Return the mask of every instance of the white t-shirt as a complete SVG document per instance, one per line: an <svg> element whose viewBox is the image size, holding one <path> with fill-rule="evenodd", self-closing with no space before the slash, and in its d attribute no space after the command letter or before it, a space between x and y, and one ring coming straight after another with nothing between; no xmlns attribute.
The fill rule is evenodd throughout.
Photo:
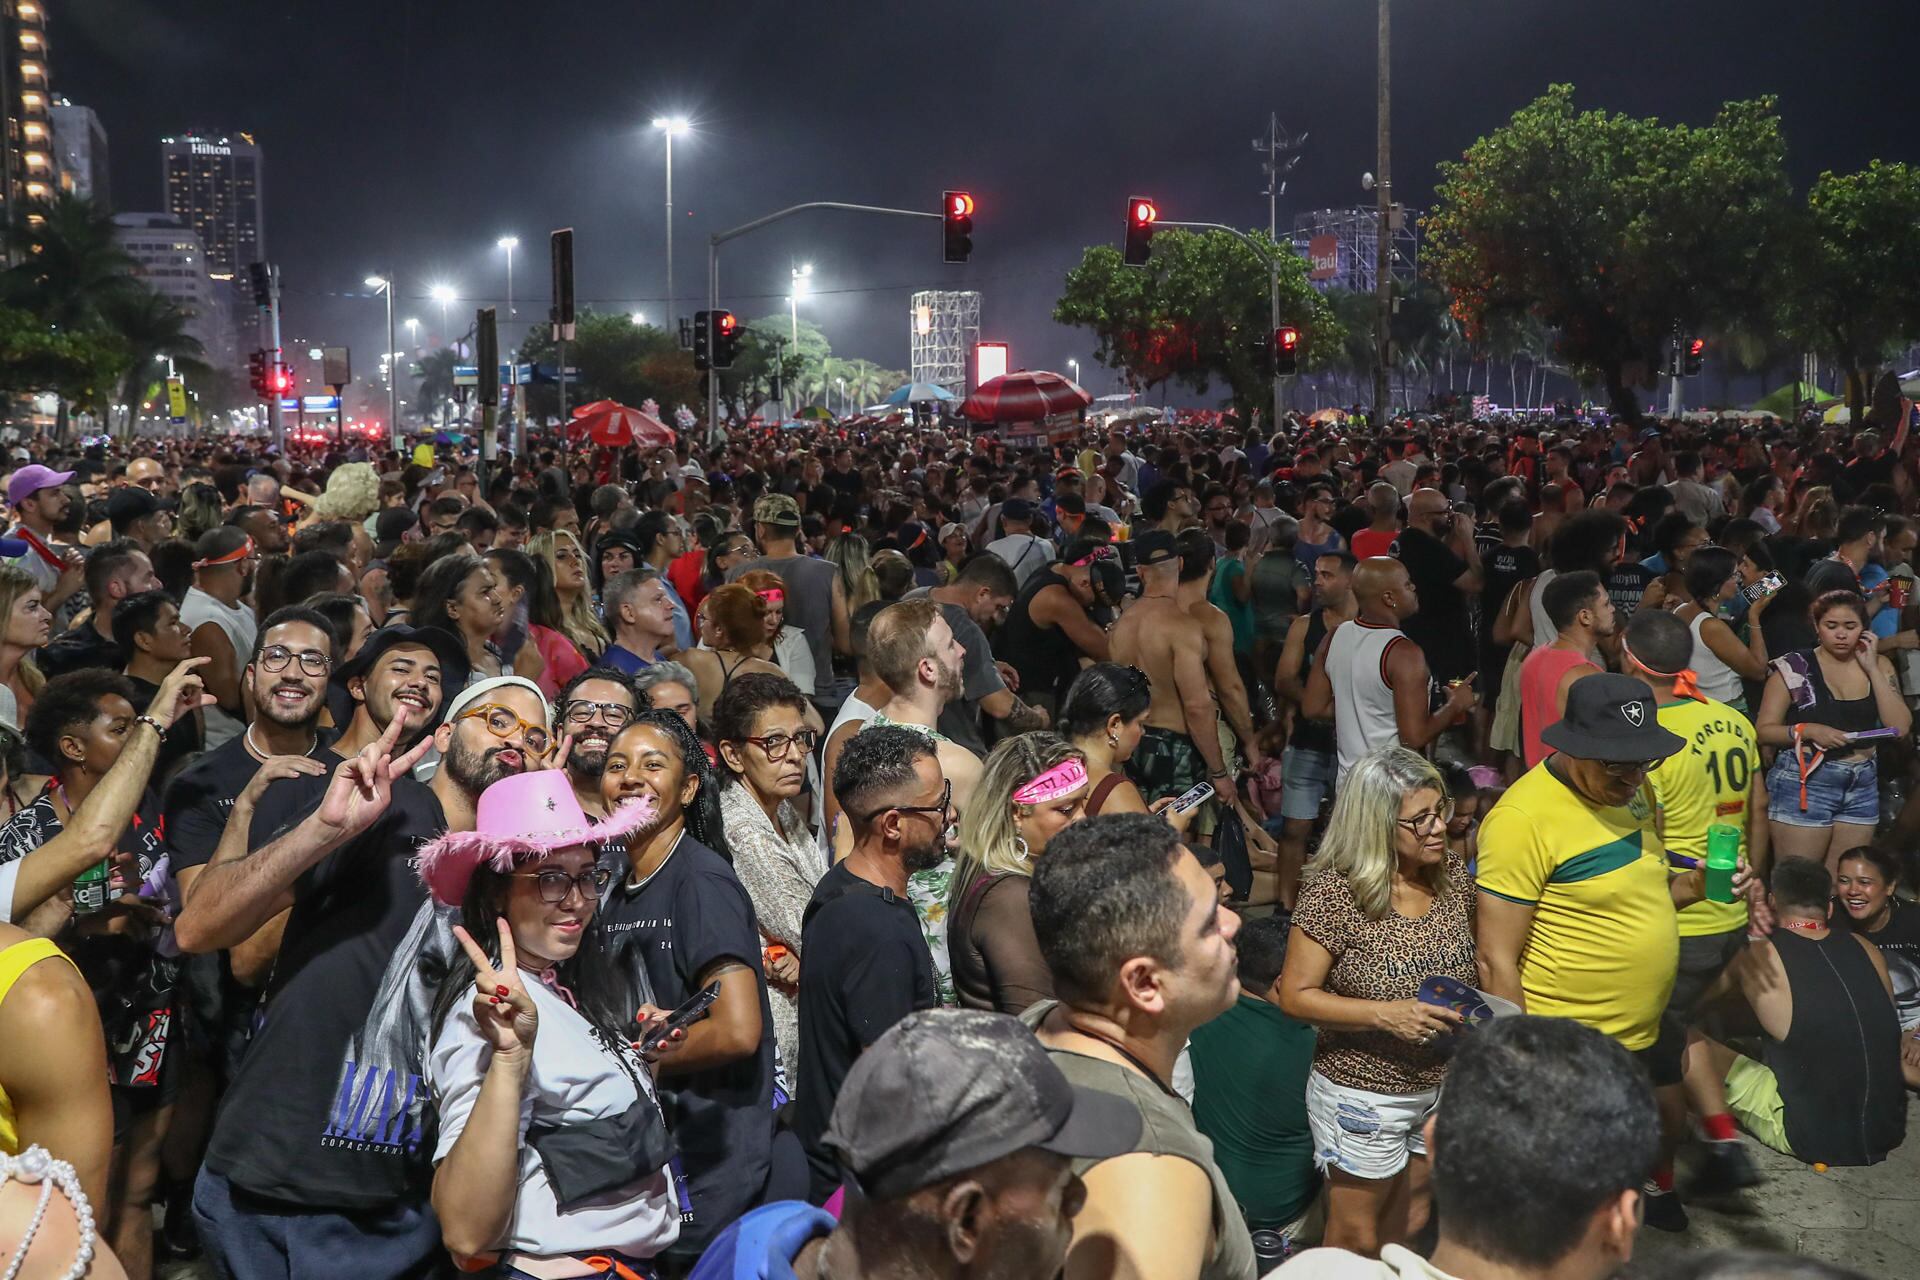
<svg viewBox="0 0 1920 1280"><path fill-rule="evenodd" d="M520 1106L518 1186L506 1238L492 1243L501 1251L542 1257L610 1249L643 1259L657 1255L677 1239L680 1225L678 1202L667 1167L638 1172L629 1185L594 1197L567 1212L561 1212L540 1156L526 1140L532 1122L565 1125L625 1115L638 1098L634 1081L641 1081L649 1101L657 1105L650 1074L628 1046L605 1046L586 1019L533 973L522 973L523 984L538 1009L539 1028ZM436 1164L448 1155L466 1126L493 1054L474 1017L470 999L463 999L448 1017L428 1055L425 1075L439 1109L439 1130L434 1157ZM631 1075L615 1056L624 1053Z"/></svg>
<svg viewBox="0 0 1920 1280"><path fill-rule="evenodd" d="M1031 575L1055 559L1055 549L1048 540L1032 534L1012 534L989 543L985 549L1002 559L1013 571L1017 584L1023 587Z"/></svg>

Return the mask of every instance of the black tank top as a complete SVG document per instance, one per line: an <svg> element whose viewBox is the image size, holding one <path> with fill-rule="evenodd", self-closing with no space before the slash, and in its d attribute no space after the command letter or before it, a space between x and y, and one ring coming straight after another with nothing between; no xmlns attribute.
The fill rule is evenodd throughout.
<svg viewBox="0 0 1920 1280"><path fill-rule="evenodd" d="M1837 699L1827 684L1817 650L1801 651L1808 665L1808 678L1815 695L1813 706L1804 709L1793 706L1791 700L1783 718L1784 724L1813 723L1827 725L1846 732L1857 732L1882 727L1876 700L1870 688L1866 697L1858 699Z"/></svg>
<svg viewBox="0 0 1920 1280"><path fill-rule="evenodd" d="M996 655L1019 671L1022 691L1062 696L1079 669L1080 650L1060 627L1041 627L1031 619L1031 603L1041 591L1055 587L1071 593L1064 579L1045 566L1035 571L1016 598L996 645ZM1081 607L1075 598L1073 607Z"/></svg>
<svg viewBox="0 0 1920 1280"><path fill-rule="evenodd" d="M1804 1161L1842 1166L1879 1163L1905 1137L1906 1097L1900 1059L1900 1028L1892 1001L1867 952L1850 932L1836 931L1815 940L1781 927L1770 936L1787 975L1792 1003L1792 1022L1785 1040L1766 1040L1765 1062L1775 1075L1784 1107L1784 1128L1795 1155Z"/></svg>
<svg viewBox="0 0 1920 1280"><path fill-rule="evenodd" d="M1337 749L1333 722L1312 720L1302 715L1296 718L1290 742L1296 749L1332 753ZM1309 614L1305 637L1305 655L1300 676L1302 687L1310 676L1319 646L1328 633L1324 610L1316 607Z"/></svg>

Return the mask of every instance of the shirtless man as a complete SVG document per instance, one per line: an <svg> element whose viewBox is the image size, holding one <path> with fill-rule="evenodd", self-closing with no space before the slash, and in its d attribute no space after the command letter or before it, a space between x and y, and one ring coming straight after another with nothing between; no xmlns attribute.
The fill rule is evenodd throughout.
<svg viewBox="0 0 1920 1280"><path fill-rule="evenodd" d="M1176 547L1181 555L1178 594L1181 604L1202 626L1206 645L1204 661L1224 719L1236 737L1250 769L1259 767L1266 757L1257 746L1246 687L1234 657L1232 623L1225 613L1207 598L1217 552L1210 535L1202 528L1189 528L1176 537Z"/></svg>
<svg viewBox="0 0 1920 1280"><path fill-rule="evenodd" d="M1121 614L1111 633L1112 661L1144 670L1151 685L1151 701L1143 737L1131 758L1129 772L1147 802L1179 794L1207 780L1222 794L1232 790L1232 776L1225 764L1219 736L1219 715L1206 663L1207 639L1204 624L1183 605L1180 595L1181 556L1173 534L1153 528L1133 539L1143 594Z"/></svg>
<svg viewBox="0 0 1920 1280"><path fill-rule="evenodd" d="M1278 889L1282 906L1292 909L1309 839L1323 804L1333 793L1337 775L1334 727L1325 721L1309 719L1304 713L1296 720L1282 758L1283 790L1279 809L1283 822ZM1321 641L1334 629L1357 616L1352 586L1356 562L1350 554L1342 551L1320 555L1315 562L1315 594L1319 607L1292 620L1273 680L1276 691L1299 706L1306 702L1305 684L1312 660L1319 654Z"/></svg>
<svg viewBox="0 0 1920 1280"><path fill-rule="evenodd" d="M887 686L890 696L863 728L893 725L919 730L932 738L942 774L952 786L951 803L955 811L963 814L982 772L981 761L971 751L939 734L934 727L945 704L962 696L962 667L965 655L937 603L930 600L901 601L878 612L868 628L865 660L868 670ZM852 851L854 841L850 823L834 825L835 861ZM829 811L829 821L837 809L837 802Z"/></svg>

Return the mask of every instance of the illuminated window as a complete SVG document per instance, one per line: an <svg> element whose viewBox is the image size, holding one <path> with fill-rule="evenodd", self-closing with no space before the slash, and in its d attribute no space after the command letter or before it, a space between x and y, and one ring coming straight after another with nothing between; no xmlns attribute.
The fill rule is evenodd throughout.
<svg viewBox="0 0 1920 1280"><path fill-rule="evenodd" d="M21 18L33 18L39 16L39 12L37 6L31 3L21 3L18 7L18 13Z"/></svg>
<svg viewBox="0 0 1920 1280"><path fill-rule="evenodd" d="M27 182L24 187L29 198L41 198L47 194L47 189L44 184L36 182Z"/></svg>
<svg viewBox="0 0 1920 1280"><path fill-rule="evenodd" d="M22 31L20 35L20 43L23 48L37 48L40 44L40 37L32 31Z"/></svg>
<svg viewBox="0 0 1920 1280"><path fill-rule="evenodd" d="M45 133L45 127L38 122L28 121L23 127L26 138L33 139L43 137Z"/></svg>
<svg viewBox="0 0 1920 1280"><path fill-rule="evenodd" d="M22 101L25 106L31 108L35 108L41 106L43 101L41 94L33 92L26 92L22 94Z"/></svg>
<svg viewBox="0 0 1920 1280"><path fill-rule="evenodd" d="M20 72L23 78L41 77L44 73L44 67L36 62L21 61L20 66Z"/></svg>

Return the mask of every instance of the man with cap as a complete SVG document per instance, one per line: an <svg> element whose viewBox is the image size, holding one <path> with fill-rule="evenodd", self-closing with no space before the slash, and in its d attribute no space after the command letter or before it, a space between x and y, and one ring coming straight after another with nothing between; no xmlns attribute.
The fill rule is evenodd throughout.
<svg viewBox="0 0 1920 1280"><path fill-rule="evenodd" d="M110 535L113 539L131 539L149 553L157 543L170 535L173 527L173 516L160 499L145 488L129 485L115 489L107 498L107 512Z"/></svg>
<svg viewBox="0 0 1920 1280"><path fill-rule="evenodd" d="M1519 779L1483 819L1479 840L1478 963L1484 989L1534 1013L1572 1018L1615 1038L1641 1062L1657 1091L1667 1135L1663 1161L1647 1194L1646 1221L1664 1230L1684 1230L1687 1216L1673 1192L1671 1155L1686 1126L1681 1064L1686 1040L1677 1019L1662 1017L1676 976L1679 952L1677 911L1705 898L1704 869L1673 871L1657 834L1647 787L1648 772L1685 747L1687 741L1661 725L1652 689L1635 677L1606 673L1584 678L1570 688L1564 716L1542 734L1552 753ZM1734 897L1746 896L1745 868L1735 876Z"/></svg>
<svg viewBox="0 0 1920 1280"><path fill-rule="evenodd" d="M397 624L373 631L353 658L334 671L333 683L349 697L353 710L332 750L343 758L351 757L377 741L397 717L406 723L397 745L404 750L441 725L441 709L468 684L470 659L459 637L444 628Z"/></svg>
<svg viewBox="0 0 1920 1280"><path fill-rule="evenodd" d="M1129 1150L1138 1141L1140 1118L1121 1098L1069 1083L1028 1031L1007 1015L967 1010L940 1010L911 1014L875 1041L850 1071L823 1142L841 1166L848 1193L839 1218L800 1202L776 1202L750 1212L716 1238L691 1273L691 1280L750 1280L782 1274L805 1280L886 1280L901 1276L1047 1277L1059 1273L1085 1193L1073 1162L1100 1159Z"/></svg>
<svg viewBox="0 0 1920 1280"><path fill-rule="evenodd" d="M26 543L28 550L15 563L33 576L41 588L43 605L58 619L63 607L83 583L84 560L70 548L54 546L55 529L66 520L72 496L64 487L74 476L73 471L56 471L38 463L24 466L13 472L7 483L7 499L18 521L7 536Z"/></svg>
<svg viewBox="0 0 1920 1280"><path fill-rule="evenodd" d="M815 688L808 692L823 711L839 705L832 660L834 653L852 654L851 621L844 585L835 566L827 561L801 554L797 547L801 523L800 507L791 496L775 493L760 497L753 506L753 534L762 554L728 570L727 579L731 583L747 572L762 568L779 576L786 587L786 621L804 633L815 661Z"/></svg>
<svg viewBox="0 0 1920 1280"><path fill-rule="evenodd" d="M1218 707L1206 664L1207 642L1203 623L1183 606L1178 595L1182 559L1173 535L1161 529L1148 529L1132 542L1142 595L1113 625L1110 650L1112 662L1138 667L1147 674L1152 692L1143 736L1128 765L1128 773L1148 802L1182 793L1202 781L1210 780L1216 792L1225 793L1232 781L1221 750Z"/></svg>
<svg viewBox="0 0 1920 1280"><path fill-rule="evenodd" d="M430 1099L419 1073L434 975L443 972L447 940L410 861L420 843L446 832L473 830L480 793L500 778L558 762L543 696L525 677L501 676L471 685L450 702L445 722L403 754L399 745L416 716L398 710L379 737L348 759L330 754L331 778L293 777L268 786L242 839L227 838L189 895L175 932L183 951L202 952L239 945L280 912L291 907L266 995L267 1011L229 1088L194 1195L194 1220L220 1274L255 1277L304 1275L345 1248L368 1275L427 1276L442 1262L439 1226L428 1203ZM430 786L410 774L431 743L443 756ZM432 652L418 631L384 655Z"/></svg>
<svg viewBox="0 0 1920 1280"><path fill-rule="evenodd" d="M1018 584L1024 587L1033 574L1055 560L1055 549L1050 541L1032 532L1034 509L1031 503L1021 498L1010 498L1000 507L999 522L1004 535L987 544L984 549L1000 558L1011 568Z"/></svg>
<svg viewBox="0 0 1920 1280"><path fill-rule="evenodd" d="M207 689L219 702L205 712L206 745L215 748L238 736L244 727L240 679L242 665L253 650L258 630L253 610L241 602L250 591L258 558L253 540L239 528L224 526L204 532L195 545L194 581L181 603L181 620L192 630L191 653L211 659L202 672Z"/></svg>
<svg viewBox="0 0 1920 1280"><path fill-rule="evenodd" d="M1109 659L1109 635L1090 612L1104 598L1108 604L1117 604L1123 581L1116 548L1081 538L1068 546L1057 561L1036 562L1035 570L1026 575L1003 626L998 630L996 656L1016 669L1021 696L1050 715L1081 668L1083 658L1098 663Z"/></svg>
<svg viewBox="0 0 1920 1280"><path fill-rule="evenodd" d="M1068 1280L1253 1280L1258 1262L1241 1210L1188 1106L1172 1087L1175 1064L1192 1031L1233 1007L1239 990L1235 945L1240 918L1221 902L1214 881L1171 826L1153 814L1103 814L1067 827L1034 863L1030 899L1034 934L1053 977L1057 999L1040 1001L1021 1014L1069 1082L1116 1096L1143 1122L1138 1137L1113 1156L1076 1159L1088 1195L1063 1272Z"/></svg>

